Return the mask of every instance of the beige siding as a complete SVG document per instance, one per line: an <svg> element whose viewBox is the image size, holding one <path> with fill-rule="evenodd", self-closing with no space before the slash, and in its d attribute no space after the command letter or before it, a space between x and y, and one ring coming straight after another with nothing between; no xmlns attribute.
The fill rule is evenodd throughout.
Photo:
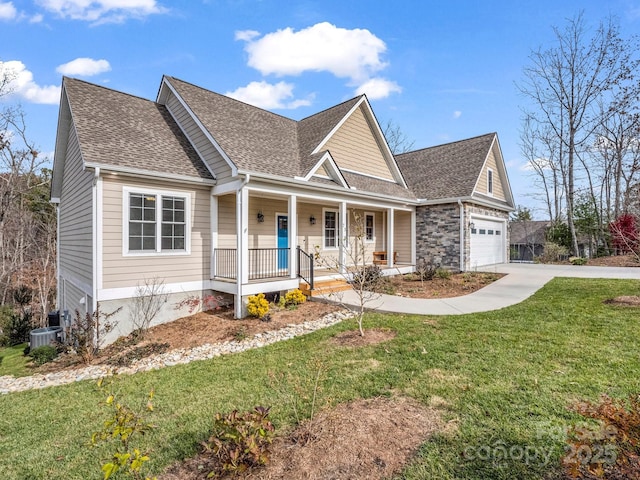
<svg viewBox="0 0 640 480"><path fill-rule="evenodd" d="M215 175L218 180L223 180L231 176L231 168L208 138L205 135L192 118L173 93L170 93L167 100L166 105L169 110L178 123Z"/></svg>
<svg viewBox="0 0 640 480"><path fill-rule="evenodd" d="M81 155L75 131L71 128L68 141L67 155L64 167L62 191L60 201L59 257L61 271L79 281L91 286L93 282L92 217L92 193L93 175L91 171L83 170Z"/></svg>
<svg viewBox="0 0 640 480"><path fill-rule="evenodd" d="M347 120L342 126L329 140L326 145L336 163L342 168L390 180L394 180L380 147L374 136L372 129L360 107Z"/></svg>
<svg viewBox="0 0 640 480"><path fill-rule="evenodd" d="M394 250L397 254L396 261L399 264L411 264L411 212L396 211L394 214Z"/></svg>
<svg viewBox="0 0 640 480"><path fill-rule="evenodd" d="M167 284L171 283L199 281L209 278L210 264L210 189L200 187L192 187L164 182L138 179L125 180L121 177L105 176L103 186L103 288L133 287L145 279L159 278ZM191 249L189 255L155 255L149 256L123 255L123 186L131 187L142 192L149 190L165 190L189 195L191 199Z"/></svg>
<svg viewBox="0 0 640 480"><path fill-rule="evenodd" d="M218 248L237 248L236 233L236 207L235 194L218 197Z"/></svg>
<svg viewBox="0 0 640 480"><path fill-rule="evenodd" d="M288 209L288 201L256 197L250 197L249 203L248 226L248 231L249 239L248 248L277 248L276 234L277 235L276 215L279 214L287 215ZM264 216L264 222L258 222L257 217L258 212L262 212Z"/></svg>
<svg viewBox="0 0 640 480"><path fill-rule="evenodd" d="M483 194L488 194L488 182L487 184L488 171L490 168L493 172L493 197L502 200L506 200L503 187L494 153L491 151L488 156L487 161L478 181L476 192Z"/></svg>
<svg viewBox="0 0 640 480"><path fill-rule="evenodd" d="M314 175L330 177L324 166L325 165L321 165L316 171L314 174Z"/></svg>

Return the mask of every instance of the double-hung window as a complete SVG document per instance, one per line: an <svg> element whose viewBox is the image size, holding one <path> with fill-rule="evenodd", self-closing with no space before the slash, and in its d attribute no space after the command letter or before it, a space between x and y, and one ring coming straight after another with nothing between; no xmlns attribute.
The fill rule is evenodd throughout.
<svg viewBox="0 0 640 480"><path fill-rule="evenodd" d="M324 248L331 249L338 247L338 239L339 225L338 220L339 216L337 211L333 210L324 210L324 229L323 233L324 243Z"/></svg>
<svg viewBox="0 0 640 480"><path fill-rule="evenodd" d="M487 171L487 193L492 195L493 193L493 170L489 169Z"/></svg>
<svg viewBox="0 0 640 480"><path fill-rule="evenodd" d="M375 217L373 213L365 213L365 242L373 242L375 238Z"/></svg>
<svg viewBox="0 0 640 480"><path fill-rule="evenodd" d="M123 241L125 254L147 254L158 253L162 254L181 253L188 253L189 247L189 196L170 192L152 191L141 191L125 188L124 194L125 234Z"/></svg>

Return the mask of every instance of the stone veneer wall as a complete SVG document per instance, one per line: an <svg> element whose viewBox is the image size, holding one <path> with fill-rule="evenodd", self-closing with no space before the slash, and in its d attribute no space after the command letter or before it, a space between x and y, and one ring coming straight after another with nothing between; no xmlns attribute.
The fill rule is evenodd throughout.
<svg viewBox="0 0 640 480"><path fill-rule="evenodd" d="M456 271L460 271L460 209L457 203L449 204L421 206L416 207L416 258L418 262L422 259L438 264L445 268Z"/></svg>
<svg viewBox="0 0 640 480"><path fill-rule="evenodd" d="M465 261L464 270L466 271L471 269L470 258L470 236L469 232L471 215L479 215L487 217L494 217L498 219L502 219L507 220L507 224L504 230L505 240L505 247L504 256L505 262L509 262L509 246L510 248L508 221L509 213L504 211L481 206L474 204L464 204L465 231L464 246L464 257Z"/></svg>

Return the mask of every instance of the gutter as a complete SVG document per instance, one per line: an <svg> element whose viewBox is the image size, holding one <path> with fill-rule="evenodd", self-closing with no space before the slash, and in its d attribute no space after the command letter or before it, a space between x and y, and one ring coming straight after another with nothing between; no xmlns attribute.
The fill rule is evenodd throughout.
<svg viewBox="0 0 640 480"><path fill-rule="evenodd" d="M107 166L100 164L89 162L85 162L84 165L85 168L101 169L108 172L127 175L135 177L147 178L151 177L169 180L173 182L195 184L193 183L216 186L218 180L212 179L206 179L181 175L172 174L168 171L167 173L136 169L127 167Z"/></svg>

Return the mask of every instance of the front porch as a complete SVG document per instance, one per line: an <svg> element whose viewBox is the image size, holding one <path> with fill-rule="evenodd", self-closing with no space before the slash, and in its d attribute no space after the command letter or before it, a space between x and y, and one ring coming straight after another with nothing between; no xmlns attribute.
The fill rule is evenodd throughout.
<svg viewBox="0 0 640 480"><path fill-rule="evenodd" d="M410 271L415 264L414 231L414 210L410 207L401 208L372 202L366 204L349 200L311 198L307 196L263 191L260 187L245 187L236 192L212 197L212 218L214 227L211 262L211 274L214 290L232 294L236 297L236 316L242 317L242 304L247 296L262 292L284 291L299 287L302 281L312 286L318 278L345 277L353 265L378 265L389 272ZM393 255L386 254L381 258L380 253L393 251Z"/></svg>

